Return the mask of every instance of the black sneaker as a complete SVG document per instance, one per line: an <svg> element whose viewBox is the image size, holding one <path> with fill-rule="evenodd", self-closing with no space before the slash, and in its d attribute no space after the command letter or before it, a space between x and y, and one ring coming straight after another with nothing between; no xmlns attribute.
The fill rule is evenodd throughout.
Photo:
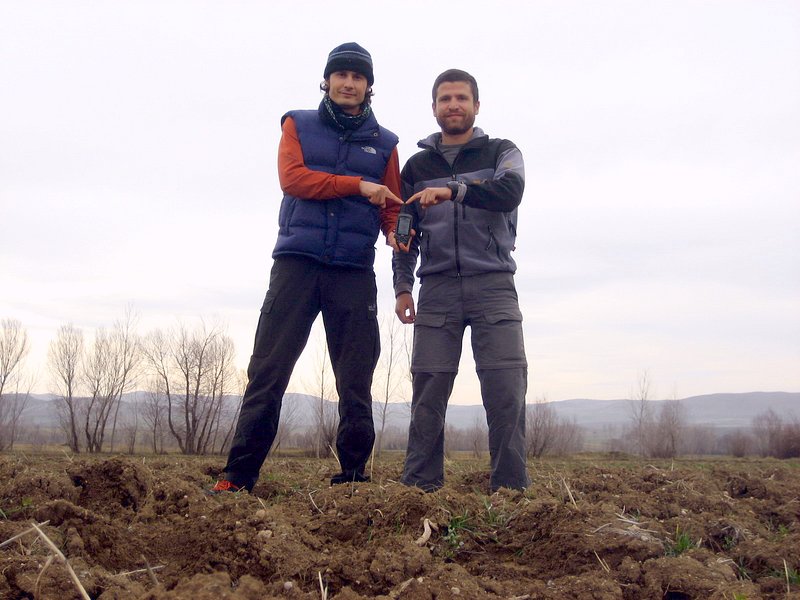
<svg viewBox="0 0 800 600"><path fill-rule="evenodd" d="M332 477L330 482L332 486L333 485L350 483L359 482L370 482L370 477L363 474L357 473L352 473L348 474L343 472Z"/></svg>

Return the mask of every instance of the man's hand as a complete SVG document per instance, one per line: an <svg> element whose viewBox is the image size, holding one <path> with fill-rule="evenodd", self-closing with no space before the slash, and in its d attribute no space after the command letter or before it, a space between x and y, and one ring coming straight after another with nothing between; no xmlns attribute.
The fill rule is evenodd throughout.
<svg viewBox="0 0 800 600"><path fill-rule="evenodd" d="M410 203L418 200L423 209L452 199L452 191L446 187L431 187L416 193L409 198L406 203Z"/></svg>
<svg viewBox="0 0 800 600"><path fill-rule="evenodd" d="M413 297L411 293L403 293L396 297L396 304L395 311L397 316L402 323L407 324L415 323L415 310Z"/></svg>
<svg viewBox="0 0 800 600"><path fill-rule="evenodd" d="M387 243L392 247L395 252L408 252L412 241L416 233L414 229L411 229L409 239L407 244L399 244L396 239L395 235L395 231L391 231L387 237Z"/></svg>
<svg viewBox="0 0 800 600"><path fill-rule="evenodd" d="M359 193L368 199L371 204L384 208L387 201L392 204L403 204L402 200L395 195L391 191L387 186L370 182L362 179L359 185Z"/></svg>

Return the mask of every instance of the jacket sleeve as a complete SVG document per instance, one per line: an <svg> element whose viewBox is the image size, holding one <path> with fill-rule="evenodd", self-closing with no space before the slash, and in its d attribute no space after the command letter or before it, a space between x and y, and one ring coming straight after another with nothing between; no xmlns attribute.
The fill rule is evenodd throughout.
<svg viewBox="0 0 800 600"><path fill-rule="evenodd" d="M381 181L393 193L398 197L402 198L401 191L399 163L399 156L396 146L391 154ZM385 208L381 209L380 214L381 229L386 237L388 238L389 233L395 229L398 216L400 209L400 205L392 203L393 204L387 204Z"/></svg>
<svg viewBox="0 0 800 600"><path fill-rule="evenodd" d="M359 194L360 177L336 175L310 169L306 167L294 120L288 116L283 123L278 155L278 171L281 188L286 193L304 200L325 200Z"/></svg>
<svg viewBox="0 0 800 600"><path fill-rule="evenodd" d="M522 155L518 148L511 142L507 140L502 140L497 156L493 178L479 183L467 183L463 203L468 206L496 212L511 212L521 203L524 187L524 165Z"/></svg>
<svg viewBox="0 0 800 600"><path fill-rule="evenodd" d="M393 282L395 297L402 293L411 293L414 285L414 272L420 250L417 202L407 206L413 216L412 226L417 234L410 240L409 252L394 252L392 258ZM407 200L413 193L413 185L411 171L407 162L400 176L402 191L402 199Z"/></svg>

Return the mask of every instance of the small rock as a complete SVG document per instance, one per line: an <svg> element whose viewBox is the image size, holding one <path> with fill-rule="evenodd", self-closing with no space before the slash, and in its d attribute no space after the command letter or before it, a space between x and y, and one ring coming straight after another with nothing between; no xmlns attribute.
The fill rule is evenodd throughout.
<svg viewBox="0 0 800 600"><path fill-rule="evenodd" d="M244 546L249 540L248 541L248 536L241 532L234 535L234 539L239 546Z"/></svg>

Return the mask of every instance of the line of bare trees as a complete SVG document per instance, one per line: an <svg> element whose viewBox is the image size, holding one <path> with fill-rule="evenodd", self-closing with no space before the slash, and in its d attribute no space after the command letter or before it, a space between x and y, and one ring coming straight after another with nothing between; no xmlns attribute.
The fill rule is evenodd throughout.
<svg viewBox="0 0 800 600"><path fill-rule="evenodd" d="M560 456L577 453L583 450L584 438L582 429L574 419L570 420L557 416L551 404L543 397L528 405L526 409L526 429L527 455L532 458L538 458L545 455L555 455Z"/></svg>
<svg viewBox="0 0 800 600"><path fill-rule="evenodd" d="M169 331L157 330L147 335L141 343L141 351L147 371L151 377L143 417L152 433L153 439L158 439L160 430L165 427L184 454L203 454L222 451L232 439L238 403L232 406L229 401L232 396L240 397L244 389L244 377L234 366L235 356L233 342L218 326L209 328L204 323L192 330L182 324Z"/></svg>
<svg viewBox="0 0 800 600"><path fill-rule="evenodd" d="M409 387L411 380L410 366L411 346L410 330L391 314L387 321L383 320L381 329L383 333L381 344L382 348L375 386L376 393L373 394L377 409L377 420L378 428L375 445L375 455L380 457L383 449L386 444L387 430L387 423L392 412L399 409L410 416L410 408Z"/></svg>
<svg viewBox="0 0 800 600"><path fill-rule="evenodd" d="M684 444L687 427L687 415L684 405L676 399L655 402L653 398L651 377L647 371L640 372L635 388L631 395L629 406L630 414L630 427L625 437L628 442L626 450L644 457L665 458L672 458L684 453Z"/></svg>
<svg viewBox="0 0 800 600"><path fill-rule="evenodd" d="M28 336L20 321L13 319L7 318L0 321L0 450L12 449L19 432L20 420L29 400L34 379L25 377L23 366L30 349Z"/></svg>
<svg viewBox="0 0 800 600"><path fill-rule="evenodd" d="M246 381L245 374L234 367L234 345L221 326L178 324L170 329L157 329L141 336L136 332L137 316L130 310L110 328L96 330L87 343L83 331L71 324L63 325L49 345L47 364L53 386L62 438L56 443L65 443L74 452L134 451L145 446L155 453L177 450L185 454L224 453L232 437ZM755 455L785 458L800 456L800 420L793 415L780 415L769 409L755 418L749 428L723 432L709 425L689 425L685 408L679 400L654 401L650 375L642 371L630 396L629 423L620 434L604 433L605 449L658 458L706 454ZM303 383L309 400L290 395L285 398L273 453L288 448L307 448L312 456L328 457L334 448L338 424L337 395L324 338L319 340L312 381ZM54 434L37 425L23 427L21 418L30 400L34 378L25 370L25 360L31 348L27 332L17 319L2 319L0 335L0 450L9 450L21 438L36 444ZM408 436L405 428L388 424L393 411L409 412L411 339L393 318L382 324L382 353L374 384L377 457L383 449L403 450ZM554 406L542 397L526 408L527 456L565 455L583 451L587 432L573 421L557 416ZM468 451L479 457L487 452L487 430L484 416L478 413L472 425L460 429L447 424L445 452ZM304 413L311 416L311 426L300 425Z"/></svg>
<svg viewBox="0 0 800 600"><path fill-rule="evenodd" d="M726 453L738 457L754 455L784 459L800 457L800 419L795 415L787 415L781 416L772 409L768 409L755 417L749 430L738 429L723 436L723 442Z"/></svg>
<svg viewBox="0 0 800 600"><path fill-rule="evenodd" d="M59 396L58 404L60 425L71 451L95 453L112 450L120 443L128 450L135 448L141 425L146 429L153 452L164 451L169 436L183 454L204 454L224 448L232 436L232 414L239 410L236 401L242 391L242 376L235 367L233 342L218 325L210 328L203 324L191 329L183 323L170 330L155 330L142 337L136 331L137 316L129 309L109 330L102 328L96 331L91 345L87 347L81 330L70 324L60 327L49 348L48 367ZM134 410L120 412L124 395L144 381L147 392L143 398L134 399Z"/></svg>

